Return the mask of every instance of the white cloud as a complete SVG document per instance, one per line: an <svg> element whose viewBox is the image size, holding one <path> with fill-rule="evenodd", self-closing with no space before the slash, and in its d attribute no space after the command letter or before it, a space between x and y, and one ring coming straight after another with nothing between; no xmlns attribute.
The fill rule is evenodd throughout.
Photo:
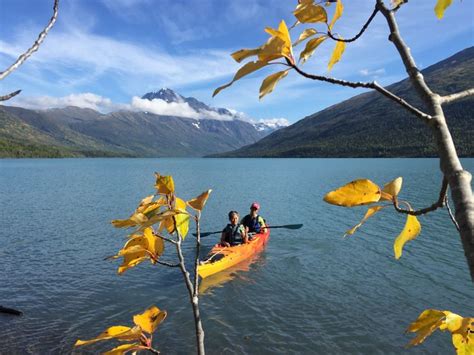
<svg viewBox="0 0 474 355"><path fill-rule="evenodd" d="M382 68L371 70L366 68L358 70L360 75L368 77L366 76L368 76L376 78L380 76L385 74L386 72L384 68Z"/></svg>
<svg viewBox="0 0 474 355"><path fill-rule="evenodd" d="M82 93L78 94L72 94L67 96L61 97L42 96L30 97L20 95L8 102L13 105L31 109L36 109L63 108L69 106L73 106L92 109L101 112L108 112L116 110L128 108L128 105L113 103L110 99L91 93Z"/></svg>
<svg viewBox="0 0 474 355"><path fill-rule="evenodd" d="M149 99L142 99L136 96L132 98L131 108L134 110L148 112L160 115L176 116L183 117L193 118L198 119L200 115L194 109L190 107L188 103L184 102L167 102L163 100L159 99L147 100Z"/></svg>

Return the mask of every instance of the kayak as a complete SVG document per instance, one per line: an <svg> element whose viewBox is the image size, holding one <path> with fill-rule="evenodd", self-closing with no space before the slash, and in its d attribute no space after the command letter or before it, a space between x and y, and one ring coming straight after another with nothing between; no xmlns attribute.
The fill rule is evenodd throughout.
<svg viewBox="0 0 474 355"><path fill-rule="evenodd" d="M204 261L198 266L198 273L201 278L205 278L209 276L229 268L249 258L260 251L263 250L269 239L270 233L270 229L266 227L265 232L254 235L248 243L230 247L225 247L217 243L211 250Z"/></svg>

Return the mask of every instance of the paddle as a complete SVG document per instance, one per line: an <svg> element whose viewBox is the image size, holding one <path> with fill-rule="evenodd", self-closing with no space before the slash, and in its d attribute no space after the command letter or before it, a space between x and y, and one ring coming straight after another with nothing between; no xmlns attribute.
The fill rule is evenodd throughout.
<svg viewBox="0 0 474 355"><path fill-rule="evenodd" d="M299 229L304 225L302 224L292 224L290 225L271 226L263 227L266 228L272 229L281 228L294 230ZM218 231L214 232L207 232L201 233L201 237L205 237L216 234L222 233L222 231ZM197 234L193 233L194 236L197 236Z"/></svg>

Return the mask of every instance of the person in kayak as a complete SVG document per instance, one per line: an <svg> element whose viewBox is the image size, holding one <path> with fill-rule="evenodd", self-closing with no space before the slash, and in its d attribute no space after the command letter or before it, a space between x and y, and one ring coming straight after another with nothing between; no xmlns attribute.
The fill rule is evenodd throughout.
<svg viewBox="0 0 474 355"><path fill-rule="evenodd" d="M248 241L246 229L243 225L238 223L239 221L239 215L237 211L229 211L229 219L230 223L223 229L221 236L221 244L228 247L237 245L245 243Z"/></svg>
<svg viewBox="0 0 474 355"><path fill-rule="evenodd" d="M260 206L257 202L253 202L250 207L250 213L247 215L242 219L241 223L245 228L247 233L260 233L266 226L264 219L258 214L259 208L260 210Z"/></svg>

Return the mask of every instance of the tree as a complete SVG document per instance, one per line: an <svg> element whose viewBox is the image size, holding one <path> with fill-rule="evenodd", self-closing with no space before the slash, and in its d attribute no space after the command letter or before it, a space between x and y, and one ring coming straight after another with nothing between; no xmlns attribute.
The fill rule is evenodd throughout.
<svg viewBox="0 0 474 355"><path fill-rule="evenodd" d="M197 353L201 355L205 354L204 336L199 307L199 281L198 268L200 261L200 221L201 213L212 190L208 190L191 200L185 201L176 196L173 176L164 176L156 173L156 194L145 197L129 218L120 220L113 220L112 224L117 228L135 228L133 232L128 235L128 239L124 246L117 254L105 259L113 259L124 258L118 269L119 275L147 260L151 263L173 268L180 268L192 308L195 324ZM135 319L135 317L155 320L159 317L165 318L166 314L157 309L149 309L141 316L134 316L136 327L119 330L114 337L109 337L107 331L91 341L77 341L75 346L87 345L98 340L113 338L138 341L140 343L132 343L123 351L147 350L152 352L157 350L152 348L152 334L158 324L151 329L150 326L142 326ZM195 221L196 231L193 278L186 267L182 248L182 244L189 232L189 223L191 219ZM160 259L165 250L165 243L171 244L176 250L178 263L171 263ZM187 211L188 206L196 212L194 215ZM143 331L147 332L150 336L146 336Z"/></svg>
<svg viewBox="0 0 474 355"><path fill-rule="evenodd" d="M414 211L408 201L401 201L407 208L400 208L398 197L402 184L402 178L398 178L388 183L382 188L368 179L355 180L327 194L324 199L328 203L348 207L379 203L370 207L361 222L345 233L351 235L369 218L382 209L392 205L396 211L408 215L405 227L395 241L394 246L395 257L400 259L405 243L416 238L422 228L416 216L434 211L439 208L446 207L460 235L472 279L474 283L474 202L471 185L471 174L462 167L443 110L443 105L474 95L474 88L444 96L439 95L428 86L410 51L399 31L396 14L408 1L404 0L392 0L390 7L382 0L374 0L375 4L373 12L355 36L351 38L346 38L333 32L334 25L343 14L344 8L341 0L331 0L322 5L323 1L307 0L299 0L293 13L297 21L289 28L283 19L276 30L268 27L264 30L271 36L266 43L259 47L251 49L243 49L231 54L238 63L250 57L257 57L257 60L248 62L237 71L232 81L216 89L213 96L243 77L269 65L280 65L286 69L267 76L263 81L260 88L260 99L272 92L277 83L293 71L308 79L354 88L364 88L373 89L399 105L426 125L431 130L438 149L441 171L443 176L438 200L429 207ZM307 73L301 67L315 52L319 45L326 41L335 41L335 46L328 63L329 70L340 61L347 43L353 42L362 36L373 20L379 14L384 17L388 26L389 39L395 46L412 84L426 109L416 107L376 82L356 82ZM418 333L409 345L418 345L436 329L449 330L452 334L453 344L460 355L474 352L474 318L464 318L451 312L429 309L420 314L417 320L411 324L407 331ZM302 24L310 24L321 25L322 29L316 28L307 28L302 31L296 41L292 42L290 31ZM435 11L437 17L441 20L447 7L451 6L451 0L437 0ZM306 42L306 47L301 51L298 62L295 58L293 48L302 42ZM447 199L449 186L455 207L455 217L452 216ZM335 4L331 22L326 8L330 9Z"/></svg>
<svg viewBox="0 0 474 355"><path fill-rule="evenodd" d="M393 205L398 212L414 216L430 212L442 207L446 206L448 187L449 186L454 204L456 225L459 232L472 279L474 283L474 202L471 185L472 175L462 167L443 111L443 105L474 95L474 88L444 96L432 91L425 81L423 76L400 33L395 15L407 1L403 0L393 0L391 6L387 6L383 0L375 0L375 8L358 33L353 38L345 38L333 32L334 25L343 14L344 7L340 0L327 1L326 7L335 5L334 13L330 22L325 7L310 0L299 0L293 13L296 18L295 24L289 29L283 20L277 29L268 28L264 29L270 36L267 42L261 46L253 49L243 49L231 54L237 62L256 56L257 60L248 62L238 70L231 82L216 89L213 96L243 77L264 67L275 64L285 67L285 70L274 73L264 79L260 88L260 99L272 92L277 83L293 71L309 79L354 88L364 88L373 89L399 105L422 122L431 130L438 149L443 179L441 183L440 198L429 207L418 211L402 210L394 200ZM389 32L389 39L395 46L405 67L411 82L420 98L426 107L425 111L414 106L376 82L356 82L307 73L301 67L315 52L320 44L326 41L334 41L336 45L327 66L329 70L341 59L347 43L353 42L362 36L373 20L379 14L385 18ZM289 32L301 24L320 24L324 29L307 28L301 32L297 40L293 43ZM441 20L445 10L450 4L451 0L438 0L435 9L436 14ZM297 62L292 48L305 41L307 46L301 52Z"/></svg>

